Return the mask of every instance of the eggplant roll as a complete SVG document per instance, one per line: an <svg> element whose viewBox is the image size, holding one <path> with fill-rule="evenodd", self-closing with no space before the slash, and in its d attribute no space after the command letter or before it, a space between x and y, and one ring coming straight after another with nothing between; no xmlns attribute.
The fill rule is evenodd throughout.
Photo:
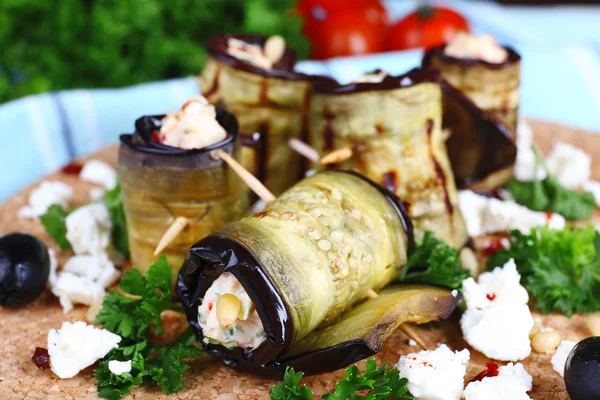
<svg viewBox="0 0 600 400"><path fill-rule="evenodd" d="M294 72L295 56L293 50L286 48L281 60L273 65L272 69L264 69L241 60L228 53L228 40L232 38L263 47L267 38L263 36L244 34L226 34L207 40L206 45L209 56L200 77L200 85L206 98L213 104L221 104L237 116L240 126L240 133L242 145L242 164L270 189L277 196L303 177L305 168L303 159L288 146L288 141L292 138L306 140L307 118L312 85L315 80L328 80L329 78L307 75Z"/></svg>
<svg viewBox="0 0 600 400"><path fill-rule="evenodd" d="M422 66L439 70L444 80L463 93L485 112L487 116L492 116L507 127L513 138L516 137L516 128L518 120L518 109L520 98L520 55L513 49L509 47L503 47L508 56L505 61L498 63L491 63L483 60L467 58L458 58L445 54L445 45L426 51Z"/></svg>
<svg viewBox="0 0 600 400"><path fill-rule="evenodd" d="M403 322L423 323L449 317L458 300L450 291L436 287L409 285L387 287L377 297L365 301L369 289L380 290L396 279L414 246L411 223L397 197L382 187L355 172L325 171L301 181L283 194L263 211L228 225L195 244L179 274L177 290L190 323L200 340L204 340L208 352L224 360L229 366L256 374L281 375L289 365L310 375L335 370L367 357L380 350L386 337ZM240 297L235 308L222 305L231 300L231 292ZM233 319L226 319L227 310L233 310ZM214 339L224 332L221 340Z"/></svg>
<svg viewBox="0 0 600 400"><path fill-rule="evenodd" d="M176 217L183 216L189 220L187 226L162 253L172 265L181 266L191 245L228 222L239 219L247 213L249 206L246 194L246 186L228 166L220 160L214 160L210 155L211 150L220 149L235 157L239 155L238 127L235 116L217 107L217 122L227 131L227 137L222 141L205 148L189 150L167 146L155 141L153 137L160 129L164 116L145 116L136 121L134 134L121 135L117 172L121 185L121 191L128 228L132 264L143 271L155 260L154 251L161 237Z"/></svg>
<svg viewBox="0 0 600 400"><path fill-rule="evenodd" d="M442 133L442 94L437 74L416 68L403 76L386 76L378 82L362 82L345 85L316 86L311 104L310 145L325 153L348 146L353 149L353 157L335 166L341 169L355 169L394 192L403 202L415 226L417 240L421 239L426 230L434 231L437 236L456 248L462 247L468 240L465 224L457 203L456 187Z"/></svg>

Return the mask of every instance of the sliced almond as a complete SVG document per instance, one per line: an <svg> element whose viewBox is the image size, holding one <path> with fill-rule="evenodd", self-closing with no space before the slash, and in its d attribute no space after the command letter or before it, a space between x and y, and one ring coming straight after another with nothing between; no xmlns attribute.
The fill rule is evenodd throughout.
<svg viewBox="0 0 600 400"><path fill-rule="evenodd" d="M285 41L283 37L279 35L275 35L269 37L266 41L263 48L264 53L267 58L274 64L280 61L285 53L286 45Z"/></svg>
<svg viewBox="0 0 600 400"><path fill-rule="evenodd" d="M236 296L230 293L222 294L217 300L216 305L216 311L217 319L221 328L227 328L234 324L238 318L241 312L242 306L240 299Z"/></svg>

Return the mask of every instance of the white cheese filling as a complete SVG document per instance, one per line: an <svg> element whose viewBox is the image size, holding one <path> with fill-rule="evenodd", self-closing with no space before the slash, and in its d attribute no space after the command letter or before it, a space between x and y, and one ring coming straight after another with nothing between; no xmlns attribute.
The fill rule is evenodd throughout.
<svg viewBox="0 0 600 400"><path fill-rule="evenodd" d="M385 72L381 70L377 70L369 73L366 73L361 76L355 80L352 81L352 83L379 83L383 81L384 79L388 74Z"/></svg>
<svg viewBox="0 0 600 400"><path fill-rule="evenodd" d="M507 231L515 229L519 230L527 235L532 228L547 225L552 229L563 229L566 222L564 218L560 214L533 211L513 201L508 200L504 201L494 198L489 198L475 193L469 190L464 190L458 192L458 200L460 209L465 219L467 230L470 236L477 236L488 233Z"/></svg>
<svg viewBox="0 0 600 400"><path fill-rule="evenodd" d="M248 43L242 40L234 38L229 38L227 44L227 53L242 61L263 69L268 70L273 69L273 63L266 55L262 46L255 44Z"/></svg>
<svg viewBox="0 0 600 400"><path fill-rule="evenodd" d="M564 371L567 357L570 353L577 342L573 341L566 340L562 340L551 360L552 368L562 377L564 377Z"/></svg>
<svg viewBox="0 0 600 400"><path fill-rule="evenodd" d="M217 278L206 292L198 309L198 316L200 325L203 329L204 343L220 344L228 348L240 347L249 350L255 349L267 338L261 321L252 301L243 287L233 274L225 272ZM227 293L235 295L241 303L239 315L232 325L225 327L221 326L217 313L217 302L219 297Z"/></svg>
<svg viewBox="0 0 600 400"><path fill-rule="evenodd" d="M435 350L412 353L405 356L401 356L396 367L399 371L402 378L408 379L407 387L413 396L417 399L440 400L458 400L463 396L464 378L470 356L468 349L454 352L443 343Z"/></svg>
<svg viewBox="0 0 600 400"><path fill-rule="evenodd" d="M507 365L500 367L498 371L498 376L494 377L486 377L479 381L470 382L467 386L464 391L465 400L527 400L531 398L526 393L532 389L532 377L525 369L522 364L518 363L514 365L511 363Z"/></svg>
<svg viewBox="0 0 600 400"><path fill-rule="evenodd" d="M466 59L473 59L485 61L489 63L502 63L507 59L508 53L503 47L499 45L491 35L484 35L477 37L465 32L459 32L445 47L444 54L455 58Z"/></svg>
<svg viewBox="0 0 600 400"><path fill-rule="evenodd" d="M64 322L62 326L59 330L51 329L48 334L48 351L50 358L50 362L51 370L59 377L63 379L70 378L74 376L82 370L96 362L97 360L106 356L111 349L118 347L121 337L104 329L99 329L80 321L72 322Z"/></svg>
<svg viewBox="0 0 600 400"><path fill-rule="evenodd" d="M525 359L531 352L529 334L534 324L532 316L527 304L529 299L527 291L520 283L520 276L512 259L501 268L497 267L491 272L487 272L480 275L478 284L472 277L463 281L463 294L467 307L460 322L464 338L472 347L492 359L507 361L515 361Z"/></svg>
<svg viewBox="0 0 600 400"><path fill-rule="evenodd" d="M216 119L216 111L214 106L208 103L207 99L201 96L197 96L186 102L180 111L168 113L163 120L163 124L157 138L162 144L173 147L185 149L198 149L210 146L223 140L227 137L227 133Z"/></svg>

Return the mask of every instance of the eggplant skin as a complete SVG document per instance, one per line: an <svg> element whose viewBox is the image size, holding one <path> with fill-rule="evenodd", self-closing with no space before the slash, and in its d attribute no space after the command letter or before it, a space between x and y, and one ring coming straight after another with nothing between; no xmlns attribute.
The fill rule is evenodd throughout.
<svg viewBox="0 0 600 400"><path fill-rule="evenodd" d="M394 285L381 291L378 297L369 300L346 312L336 324L319 331L315 331L287 353L283 360L272 363L282 374L288 366L309 375L318 374L336 370L375 354L381 350L385 341L401 324L409 322L421 324L448 318L452 313L460 299L460 295L454 296L450 290L424 285Z"/></svg>

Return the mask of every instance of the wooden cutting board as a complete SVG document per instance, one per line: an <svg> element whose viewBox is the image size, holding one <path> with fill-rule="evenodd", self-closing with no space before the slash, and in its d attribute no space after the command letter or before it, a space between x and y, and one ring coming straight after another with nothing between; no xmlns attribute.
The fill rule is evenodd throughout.
<svg viewBox="0 0 600 400"><path fill-rule="evenodd" d="M48 370L38 370L30 359L36 346L47 347L47 331L52 328L59 328L63 321L85 320L87 307L80 306L65 316L57 300L47 289L36 302L20 307L0 307L0 399L97 399L93 368L88 368L73 379L61 380ZM235 372L210 356L202 356L191 363L191 368L185 375L186 390L167 397L154 387L135 388L128 398L143 399L215 399L222 400L267 399L269 390L276 381ZM600 135L546 122L530 121L537 143L544 152L548 152L555 140L566 141L589 152L596 161L592 169L592 178L600 180ZM533 353L523 363L533 378L533 391L529 393L533 399L568 399L563 380L552 368L550 363L551 355ZM39 237L50 247L57 248L38 222L18 219L17 210L27 203L29 193L36 183L23 190L0 206L0 234L16 231L28 232ZM432 349L439 343L446 343L453 349L466 348L455 317L449 321L415 328ZM561 315L542 316L534 313L542 322L543 326L557 330L564 339L579 340L591 335L586 328L582 315L569 319ZM384 348L376 357L379 362L396 363L400 355L420 350L407 344L407 337L398 330L386 343ZM93 185L79 180L77 176L63 174L59 172L44 178L64 181L74 188L74 205L89 202L89 190ZM338 380L343 377L343 370L308 378L303 381L318 394L330 391ZM471 361L467 379L471 379L484 368L487 358L475 351L471 351ZM88 157L116 163L117 147L113 146ZM59 254L60 265L68 258L69 253ZM594 220L600 222L600 211L595 211Z"/></svg>

